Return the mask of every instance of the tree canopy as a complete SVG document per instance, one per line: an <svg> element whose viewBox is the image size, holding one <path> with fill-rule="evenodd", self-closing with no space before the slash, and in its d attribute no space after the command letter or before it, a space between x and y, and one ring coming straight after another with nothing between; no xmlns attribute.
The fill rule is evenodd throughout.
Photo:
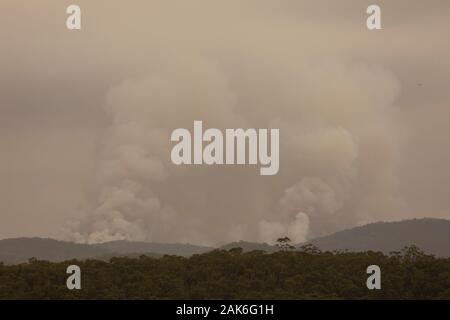
<svg viewBox="0 0 450 320"><path fill-rule="evenodd" d="M244 252L239 247L228 250L216 250L207 253L194 255L188 258L168 255L158 258L143 255L137 258L111 258L109 262L96 260L74 260L57 263L30 259L28 263L7 266L0 263L0 299L7 299L450 299L450 259L438 258L425 254L415 247L409 247L400 252L395 252L389 255L371 251L359 253L345 252L323 252L311 246L305 246L300 251L282 250L271 254L261 251ZM82 273L82 290L68 290L66 286L66 268L73 264L80 266ZM366 286L367 273L365 268L374 264L380 266L382 274L382 290L368 290Z"/></svg>

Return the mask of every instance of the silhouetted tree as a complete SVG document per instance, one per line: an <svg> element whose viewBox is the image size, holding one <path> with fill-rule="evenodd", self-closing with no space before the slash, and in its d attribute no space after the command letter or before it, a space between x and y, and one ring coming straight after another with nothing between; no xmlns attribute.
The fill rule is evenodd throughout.
<svg viewBox="0 0 450 320"><path fill-rule="evenodd" d="M293 250L296 248L290 244L291 240L290 238L286 236L287 237L278 238L276 242L277 242L276 246L281 250L284 251Z"/></svg>

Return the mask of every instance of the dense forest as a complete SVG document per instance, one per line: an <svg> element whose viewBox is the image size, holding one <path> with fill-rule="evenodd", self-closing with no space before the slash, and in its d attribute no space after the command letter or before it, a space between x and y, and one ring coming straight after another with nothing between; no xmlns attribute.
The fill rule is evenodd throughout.
<svg viewBox="0 0 450 320"><path fill-rule="evenodd" d="M425 254L415 247L409 247L400 252L394 252L388 255L377 252L352 253L348 252L322 252L311 246L306 246L298 250L293 250L286 244L280 251L269 253L262 251L243 252L239 247L228 250L215 250L207 253L184 257L166 255L158 258L143 255L137 258L124 257L112 258L108 261L94 260L75 260L56 263L31 259L26 263L7 266L0 263L0 299L7 299L450 299L450 259L438 258ZM66 267L74 264L80 266L82 290L68 290L66 286ZM380 265L382 290L368 290L366 286L367 275L366 268L373 264Z"/></svg>

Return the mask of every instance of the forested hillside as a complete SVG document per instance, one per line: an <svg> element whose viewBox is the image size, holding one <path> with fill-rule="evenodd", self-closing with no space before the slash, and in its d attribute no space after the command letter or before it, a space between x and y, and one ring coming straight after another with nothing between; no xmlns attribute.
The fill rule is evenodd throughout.
<svg viewBox="0 0 450 320"><path fill-rule="evenodd" d="M450 259L442 259L424 254L413 246L400 253L389 255L373 252L354 253L338 252L321 252L312 247L305 247L298 251L285 250L272 253L257 251L243 253L242 249L218 250L189 257L165 256L158 258L143 256L136 258L113 258L108 262L96 260L79 261L75 260L58 263L32 260L27 263L11 266L0 265L0 299L183 299L372 299L376 298L389 299L450 299ZM82 289L69 291L66 286L66 267L73 264L80 265ZM366 268L373 264L381 266L382 290L368 290L366 286L367 275Z"/></svg>

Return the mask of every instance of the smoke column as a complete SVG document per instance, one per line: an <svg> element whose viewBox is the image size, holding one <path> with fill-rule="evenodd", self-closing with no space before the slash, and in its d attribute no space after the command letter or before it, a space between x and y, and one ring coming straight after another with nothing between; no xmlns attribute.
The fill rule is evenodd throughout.
<svg viewBox="0 0 450 320"><path fill-rule="evenodd" d="M201 1L184 15L172 12L170 6L161 5L161 18L149 19L148 27L158 25L165 38L148 33L140 56L143 62L137 69L134 61L124 65L127 71L123 78L108 89L103 107L110 123L101 140L94 186L84 211L86 218L72 223L69 237L73 240L92 243L121 239L215 244L226 241L247 240L271 242L286 235L296 242L351 226L383 219L403 205L395 193L400 139L395 103L400 87L394 75L384 67L362 61L350 62L351 53L342 52L340 43L327 42L325 51L316 46L319 35L305 31L306 21L286 21L275 13L269 20L264 14L244 9L238 13L232 10L236 6L223 4L220 11ZM280 128L280 173L270 177L260 176L256 167L226 166L174 166L170 160L170 133L177 128L192 128L193 120L202 120L205 127L224 128ZM176 29L162 18L170 13L179 24L186 25L187 30ZM120 38L128 31L126 27L115 35Z"/></svg>

